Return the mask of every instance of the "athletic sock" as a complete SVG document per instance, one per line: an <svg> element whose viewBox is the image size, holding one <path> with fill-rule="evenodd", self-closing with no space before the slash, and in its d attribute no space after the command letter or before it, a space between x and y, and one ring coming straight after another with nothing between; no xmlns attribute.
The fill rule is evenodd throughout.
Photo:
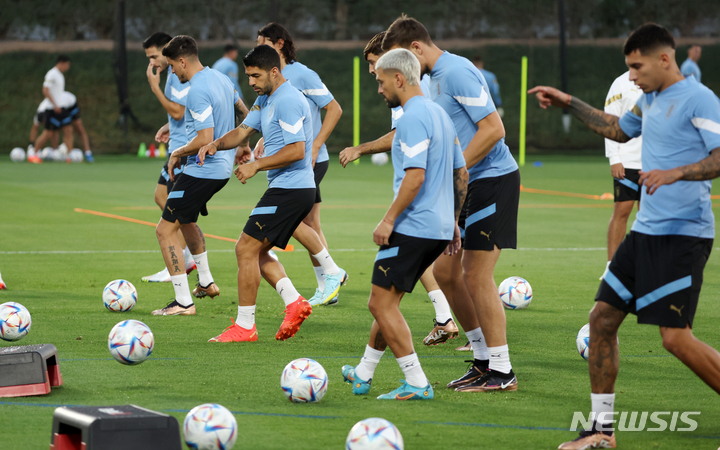
<svg viewBox="0 0 720 450"><path fill-rule="evenodd" d="M355 369L356 376L365 381L370 381L373 377L375 369L384 354L384 350L380 351L373 348L368 345L366 345L365 353L357 367Z"/></svg>
<svg viewBox="0 0 720 450"><path fill-rule="evenodd" d="M396 359L405 376L406 383L412 386L421 388L427 386L429 383L421 367L418 357L416 353L412 353L412 354Z"/></svg>
<svg viewBox="0 0 720 450"><path fill-rule="evenodd" d="M438 324L446 324L448 320L452 319L450 308L446 298L442 290L439 289L428 292L428 295L432 302L435 309L436 315L436 319L435 319Z"/></svg>
<svg viewBox="0 0 720 450"><path fill-rule="evenodd" d="M488 347L489 359L489 369L498 372L505 374L510 374L512 370L512 367L510 362L508 344L496 347Z"/></svg>
<svg viewBox="0 0 720 450"><path fill-rule="evenodd" d="M612 424L613 418L611 414L614 410L615 393L605 394L597 394L591 393L591 397L592 413L594 413L595 431L602 431L609 435L612 431ZM601 413L606 413L603 417L599 417Z"/></svg>
<svg viewBox="0 0 720 450"><path fill-rule="evenodd" d="M313 256L320 264L323 270L326 275L334 275L339 273L340 269L334 261L327 250L328 249L323 248L323 250L317 254L313 255Z"/></svg>
<svg viewBox="0 0 720 450"><path fill-rule="evenodd" d="M191 306L193 303L189 287L188 278L184 272L183 274L171 276L171 280L175 291L175 300L181 305L187 307Z"/></svg>
<svg viewBox="0 0 720 450"><path fill-rule="evenodd" d="M489 359L488 347L481 329L479 326L478 328L471 330L466 333L467 338L471 345L473 351L474 359L482 361L488 361Z"/></svg>
<svg viewBox="0 0 720 450"><path fill-rule="evenodd" d="M286 306L298 300L300 296L299 292L295 288L291 281L287 276L278 281L275 287L279 295L280 295Z"/></svg>
<svg viewBox="0 0 720 450"><path fill-rule="evenodd" d="M194 262L194 258L189 249L188 246L185 246L184 250L183 248L183 252L185 260L186 265L192 262Z"/></svg>
<svg viewBox="0 0 720 450"><path fill-rule="evenodd" d="M236 324L245 329L251 330L255 322L255 312L256 306L252 305L250 306L238 306L238 313L236 321Z"/></svg>
<svg viewBox="0 0 720 450"><path fill-rule="evenodd" d="M207 255L207 251L197 255L192 255L195 262L198 273L200 287L201 286L207 287L211 283L215 281L210 271L208 261Z"/></svg>
<svg viewBox="0 0 720 450"><path fill-rule="evenodd" d="M318 285L318 289L321 291L324 291L325 283L325 275L322 266L318 266L320 267L314 267L314 270L316 277Z"/></svg>

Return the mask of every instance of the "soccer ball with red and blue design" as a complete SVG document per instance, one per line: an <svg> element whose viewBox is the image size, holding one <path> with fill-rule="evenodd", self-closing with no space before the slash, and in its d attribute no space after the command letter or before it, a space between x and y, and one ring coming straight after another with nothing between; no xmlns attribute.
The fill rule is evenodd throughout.
<svg viewBox="0 0 720 450"><path fill-rule="evenodd" d="M184 421L183 428L183 433L185 442L189 448L197 450L230 450L235 444L237 437L237 423L235 418L229 410L221 405L217 404L206 403L193 408L187 415Z"/></svg>
<svg viewBox="0 0 720 450"><path fill-rule="evenodd" d="M137 302L137 290L128 280L118 279L107 284L103 291L103 301L106 308L111 311L116 312L123 312L132 310Z"/></svg>
<svg viewBox="0 0 720 450"><path fill-rule="evenodd" d="M0 303L0 338L6 341L17 341L27 335L30 330L32 322L30 313L22 304L14 302Z"/></svg>
<svg viewBox="0 0 720 450"><path fill-rule="evenodd" d="M524 309L529 305L533 297L533 292L529 283L524 279L520 277L509 277L502 282L497 290L499 294L504 307L507 309Z"/></svg>
<svg viewBox="0 0 720 450"><path fill-rule="evenodd" d="M580 355L583 359L587 360L589 356L589 336L590 324L588 323L581 328L578 333L576 339L576 343L577 349Z"/></svg>
<svg viewBox="0 0 720 450"><path fill-rule="evenodd" d="M328 379L327 374L323 367L317 362L311 359L305 358L301 358L290 362L284 369L281 378L281 386L286 396L291 401L297 403L304 403L319 402L326 393L328 385Z"/></svg>
<svg viewBox="0 0 720 450"><path fill-rule="evenodd" d="M154 336L148 326L141 322L136 320L127 320L119 323L114 326L111 331L108 338L108 347L112 355L118 362L128 365L136 365L141 363L147 359L152 353L154 346Z"/></svg>
<svg viewBox="0 0 720 450"><path fill-rule="evenodd" d="M404 444L402 436L397 428L390 422L381 418L368 418L357 423L353 426L348 435L346 441L346 450L404 450Z"/></svg>

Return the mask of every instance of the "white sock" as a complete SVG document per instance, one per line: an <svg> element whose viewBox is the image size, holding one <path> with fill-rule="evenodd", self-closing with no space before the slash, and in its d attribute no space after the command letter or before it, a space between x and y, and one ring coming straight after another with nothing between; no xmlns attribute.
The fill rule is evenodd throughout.
<svg viewBox="0 0 720 450"><path fill-rule="evenodd" d="M215 281L210 271L208 261L207 255L207 251L197 255L192 255L196 265L198 273L199 281L200 285L207 287L211 283Z"/></svg>
<svg viewBox="0 0 720 450"><path fill-rule="evenodd" d="M509 357L509 351L507 343L506 345L495 347L488 347L489 359L489 369L500 372L505 374L509 374L511 372L512 368Z"/></svg>
<svg viewBox="0 0 720 450"><path fill-rule="evenodd" d="M193 303L190 291L189 286L187 275L183 273L184 274L179 275L171 276L171 280L175 291L175 300L181 305L186 307L192 305Z"/></svg>
<svg viewBox="0 0 720 450"><path fill-rule="evenodd" d="M321 291L324 291L325 283L325 275L322 266L318 267L314 267L314 269L318 285L318 289Z"/></svg>
<svg viewBox="0 0 720 450"><path fill-rule="evenodd" d="M300 296L299 292L295 288L291 281L287 276L278 281L275 287L279 295L280 295L286 306L298 300Z"/></svg>
<svg viewBox="0 0 720 450"><path fill-rule="evenodd" d="M595 413L595 419L598 423L598 425L610 425L613 418L611 414L614 410L615 393L607 394L596 394L592 393L591 396L592 412ZM603 416L605 417L600 417L600 413L608 413ZM599 419L601 418L605 419L602 421Z"/></svg>
<svg viewBox="0 0 720 450"><path fill-rule="evenodd" d="M435 309L436 315L436 323L443 324L452 318L450 308L446 298L442 290L438 289L427 293L432 302Z"/></svg>
<svg viewBox="0 0 720 450"><path fill-rule="evenodd" d="M186 265L190 264L190 263L194 262L194 259L187 245L185 247L183 250L183 252L185 260Z"/></svg>
<svg viewBox="0 0 720 450"><path fill-rule="evenodd" d="M255 312L256 306L252 305L250 306L238 306L238 313L236 321L236 324L245 329L250 330L255 323Z"/></svg>
<svg viewBox="0 0 720 450"><path fill-rule="evenodd" d="M486 342L484 336L480 327L466 332L467 339L470 343L473 350L474 358L475 359L483 361L487 361L490 359Z"/></svg>
<svg viewBox="0 0 720 450"><path fill-rule="evenodd" d="M412 353L412 354L396 359L405 376L406 382L410 385L416 387L426 387L429 383L421 367L418 357L416 353Z"/></svg>
<svg viewBox="0 0 720 450"><path fill-rule="evenodd" d="M373 378L375 369L384 354L384 351L377 350L367 345L366 346L365 353L357 367L355 369L355 374L361 379L367 381L371 380Z"/></svg>
<svg viewBox="0 0 720 450"><path fill-rule="evenodd" d="M339 273L340 269L334 261L327 250L328 249L323 248L323 250L317 254L313 255L313 256L320 264L323 270L326 275L334 275Z"/></svg>

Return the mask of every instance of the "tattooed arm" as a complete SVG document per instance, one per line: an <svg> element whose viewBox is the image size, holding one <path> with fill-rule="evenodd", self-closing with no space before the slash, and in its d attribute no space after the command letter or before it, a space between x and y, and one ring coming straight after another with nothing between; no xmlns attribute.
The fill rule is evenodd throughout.
<svg viewBox="0 0 720 450"><path fill-rule="evenodd" d="M671 184L679 180L692 181L700 181L713 179L720 176L720 148L716 148L711 152L709 156L698 162L668 170L660 170L658 169L647 172L640 171L639 185L645 184L648 195L652 195L660 186Z"/></svg>
<svg viewBox="0 0 720 450"><path fill-rule="evenodd" d="M444 254L453 255L457 253L460 249L462 244L461 237L461 233L457 223L466 199L469 175L466 167L453 170L454 209L455 227L453 238L444 252Z"/></svg>
<svg viewBox="0 0 720 450"><path fill-rule="evenodd" d="M232 149L244 143L247 143L247 139L253 134L258 131L244 124L241 125L212 142L202 147L198 153L198 160L200 165L202 165L206 155L214 155L217 151L222 150Z"/></svg>
<svg viewBox="0 0 720 450"><path fill-rule="evenodd" d="M546 109L551 106L566 108L576 117L596 133L606 138L622 143L626 142L631 139L619 126L619 117L604 112L591 106L579 99L552 87L542 86L538 86L528 91L528 94L535 94L539 101L541 108Z"/></svg>

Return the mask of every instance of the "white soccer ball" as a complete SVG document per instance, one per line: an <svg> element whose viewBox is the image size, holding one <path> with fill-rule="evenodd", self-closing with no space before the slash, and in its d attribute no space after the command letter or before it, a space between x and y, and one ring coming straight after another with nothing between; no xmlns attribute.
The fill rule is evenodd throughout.
<svg viewBox="0 0 720 450"><path fill-rule="evenodd" d="M531 303L533 296L532 288L526 280L520 277L509 277L502 282L498 288L498 292L502 301L503 305L506 309L524 309Z"/></svg>
<svg viewBox="0 0 720 450"><path fill-rule="evenodd" d="M588 360L589 356L589 338L590 324L588 323L581 328L578 333L576 339L576 343L577 349L580 355L583 359ZM619 345L619 337L617 341Z"/></svg>
<svg viewBox="0 0 720 450"><path fill-rule="evenodd" d="M17 147L12 149L10 153L10 157L13 162L20 162L24 161L26 156L25 151L23 148Z"/></svg>
<svg viewBox="0 0 720 450"><path fill-rule="evenodd" d="M102 295L104 304L107 309L114 312L123 312L132 310L137 302L137 291L133 284L126 280L118 279L107 284L103 291L103 295Z"/></svg>
<svg viewBox="0 0 720 450"><path fill-rule="evenodd" d="M79 163L83 161L84 157L83 153L80 149L76 148L69 153L69 155L70 161L74 163Z"/></svg>
<svg viewBox="0 0 720 450"><path fill-rule="evenodd" d="M55 161L63 161L65 160L65 156L61 150L59 148L52 151L52 160Z"/></svg>
<svg viewBox="0 0 720 450"><path fill-rule="evenodd" d="M53 155L54 149L51 147L45 147L40 151L38 156L43 160L51 160L53 159Z"/></svg>
<svg viewBox="0 0 720 450"><path fill-rule="evenodd" d="M382 152L384 153L376 153L371 156L371 160L373 164L380 166L386 165L389 160L387 153Z"/></svg>
<svg viewBox="0 0 720 450"><path fill-rule="evenodd" d="M368 418L357 423L353 426L348 435L346 441L346 450L404 450L404 444L402 436L397 428L390 422L381 418Z"/></svg>
<svg viewBox="0 0 720 450"><path fill-rule="evenodd" d="M142 322L135 320L127 320L119 323L114 326L111 331L108 338L108 347L112 355L118 362L128 365L134 365L139 364L146 360L152 353L154 346L154 336L150 329Z"/></svg>
<svg viewBox="0 0 720 450"><path fill-rule="evenodd" d="M326 393L328 385L328 378L325 370L319 363L311 359L305 358L301 358L290 362L283 370L281 378L281 388L290 401L298 403L302 403L319 402Z"/></svg>
<svg viewBox="0 0 720 450"><path fill-rule="evenodd" d="M221 405L207 403L198 406L192 409L185 418L183 426L183 433L185 442L190 449L205 450L231 450L235 443L237 438L237 423L235 418L229 410Z"/></svg>
<svg viewBox="0 0 720 450"><path fill-rule="evenodd" d="M6 341L16 341L27 335L30 330L32 322L30 313L21 303L11 302L0 304L0 338Z"/></svg>

